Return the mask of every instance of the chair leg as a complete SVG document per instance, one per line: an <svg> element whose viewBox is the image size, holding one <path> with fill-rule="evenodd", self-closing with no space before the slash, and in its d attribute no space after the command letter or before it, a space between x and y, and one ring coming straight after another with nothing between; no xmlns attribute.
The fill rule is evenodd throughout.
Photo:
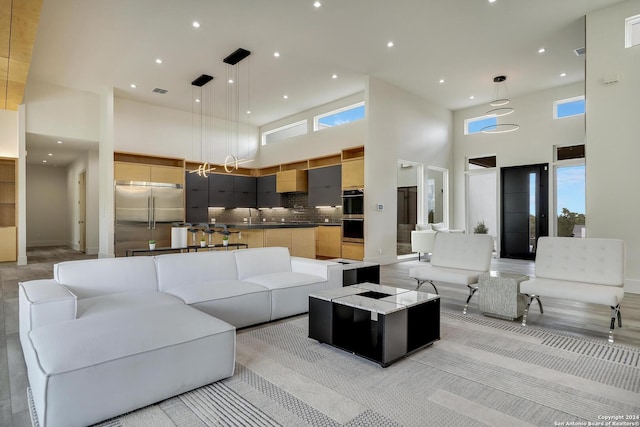
<svg viewBox="0 0 640 427"><path fill-rule="evenodd" d="M439 295L439 293L435 285L432 281L428 280L421 280L416 278L418 285L417 283L416 292L420 287L420 286L426 282L427 282L434 288L435 292L435 293Z"/></svg>
<svg viewBox="0 0 640 427"><path fill-rule="evenodd" d="M617 316L619 327L621 327L621 317L620 308L619 304L615 306L615 307L611 306L611 319L609 335L608 340L609 344L614 342L613 333L615 326L615 321Z"/></svg>
<svg viewBox="0 0 640 427"><path fill-rule="evenodd" d="M472 297L478 289L477 284L475 286L473 285L467 285L469 289L469 295L467 299L463 310L463 314L467 315L467 311L469 303Z"/></svg>
<svg viewBox="0 0 640 427"><path fill-rule="evenodd" d="M528 298L528 302L524 312L522 322L522 326L526 326L526 324L528 313L530 306L534 299L538 301L539 308L541 315L543 312L543 308L539 296L533 295L523 294Z"/></svg>

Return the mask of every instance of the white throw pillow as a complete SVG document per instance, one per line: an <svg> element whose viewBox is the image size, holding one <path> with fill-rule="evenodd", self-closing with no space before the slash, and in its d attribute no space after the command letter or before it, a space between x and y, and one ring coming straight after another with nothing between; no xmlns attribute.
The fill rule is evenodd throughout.
<svg viewBox="0 0 640 427"><path fill-rule="evenodd" d="M436 223L432 224L432 228L437 231L441 231L448 230L443 222L440 223Z"/></svg>
<svg viewBox="0 0 640 427"><path fill-rule="evenodd" d="M424 230L431 231L432 229L432 228L431 224L416 224L416 228L415 226L416 231L426 231Z"/></svg>

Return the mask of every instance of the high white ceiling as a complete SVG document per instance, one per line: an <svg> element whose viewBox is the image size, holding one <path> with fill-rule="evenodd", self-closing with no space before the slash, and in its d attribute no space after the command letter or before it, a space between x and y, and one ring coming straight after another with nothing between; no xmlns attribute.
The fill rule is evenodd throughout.
<svg viewBox="0 0 640 427"><path fill-rule="evenodd" d="M192 80L203 73L213 75L213 114L228 118L225 106L226 65L221 60L241 46L253 53L239 64L241 91L249 90L251 124L258 126L363 90L365 75L375 76L452 110L489 102L494 94L493 76L508 75L507 88L510 97L584 80L584 56L578 58L573 50L585 46L584 14L623 0L496 0L493 4L486 0L320 0L323 6L316 8L310 0L44 0L28 79L94 92L113 85L116 96L187 111L193 111ZM150 92L157 87L169 90L164 96ZM193 28L192 21L200 22L200 29ZM540 47L547 48L544 54L537 53ZM280 58L272 56L278 50Z"/></svg>

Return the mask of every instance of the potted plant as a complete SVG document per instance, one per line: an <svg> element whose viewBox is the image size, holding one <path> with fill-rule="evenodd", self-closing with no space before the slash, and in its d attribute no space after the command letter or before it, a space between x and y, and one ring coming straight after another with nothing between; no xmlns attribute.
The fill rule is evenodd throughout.
<svg viewBox="0 0 640 427"><path fill-rule="evenodd" d="M201 237L200 244L201 247L205 247L206 245L206 239L204 235Z"/></svg>
<svg viewBox="0 0 640 427"><path fill-rule="evenodd" d="M149 248L150 250L154 250L156 246L156 241L154 240L149 240Z"/></svg>
<svg viewBox="0 0 640 427"><path fill-rule="evenodd" d="M484 223L484 221L479 221L475 227L474 228L474 234L488 234L488 228Z"/></svg>
<svg viewBox="0 0 640 427"><path fill-rule="evenodd" d="M223 246L228 246L229 240L229 234L223 234L222 239Z"/></svg>

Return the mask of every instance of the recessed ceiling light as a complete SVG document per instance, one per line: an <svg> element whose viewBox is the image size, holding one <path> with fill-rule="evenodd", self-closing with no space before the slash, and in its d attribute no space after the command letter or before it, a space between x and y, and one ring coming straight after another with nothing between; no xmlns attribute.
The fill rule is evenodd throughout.
<svg viewBox="0 0 640 427"><path fill-rule="evenodd" d="M62 144L63 142L59 140L57 142L58 144Z"/></svg>
<svg viewBox="0 0 640 427"><path fill-rule="evenodd" d="M197 103L200 103L200 99L195 99L196 104Z"/></svg>
<svg viewBox="0 0 640 427"><path fill-rule="evenodd" d="M229 79L228 82L229 83L231 84L234 83L233 79Z"/></svg>
<svg viewBox="0 0 640 427"><path fill-rule="evenodd" d="M314 7L318 8L322 6L322 3L319 1L315 1L313 4Z"/></svg>
<svg viewBox="0 0 640 427"><path fill-rule="evenodd" d="M488 0L490 4L491 3L493 3L497 0Z"/></svg>
<svg viewBox="0 0 640 427"><path fill-rule="evenodd" d="M277 58L278 57L280 57L280 53L276 51L277 52L274 52L273 56Z"/></svg>
<svg viewBox="0 0 640 427"><path fill-rule="evenodd" d="M562 73L561 72L560 77L566 77L567 74L566 73Z"/></svg>
<svg viewBox="0 0 640 427"><path fill-rule="evenodd" d="M333 74L331 77L333 78L331 79L337 79L338 78L337 74Z"/></svg>
<svg viewBox="0 0 640 427"><path fill-rule="evenodd" d="M444 79L440 79L439 82L440 84L441 82L441 84L445 82L445 80Z"/></svg>
<svg viewBox="0 0 640 427"><path fill-rule="evenodd" d="M163 60L162 62L162 59L158 58L154 61L158 64L162 64Z"/></svg>
<svg viewBox="0 0 640 427"><path fill-rule="evenodd" d="M251 111L249 110L248 109L246 113L248 114L251 114Z"/></svg>
<svg viewBox="0 0 640 427"><path fill-rule="evenodd" d="M43 160L42 163L47 163L47 160Z"/></svg>
<svg viewBox="0 0 640 427"><path fill-rule="evenodd" d="M389 41L388 43L387 41L387 47L393 47L394 45L393 41Z"/></svg>
<svg viewBox="0 0 640 427"><path fill-rule="evenodd" d="M53 156L53 154L52 153L48 153L48 156Z"/></svg>
<svg viewBox="0 0 640 427"><path fill-rule="evenodd" d="M137 85L132 83L130 86L130 87L135 89L137 86Z"/></svg>
<svg viewBox="0 0 640 427"><path fill-rule="evenodd" d="M283 97L283 99L288 99L288 95L285 94Z"/></svg>
<svg viewBox="0 0 640 427"><path fill-rule="evenodd" d="M470 99L474 99L476 97L472 95L468 98Z"/></svg>
<svg viewBox="0 0 640 427"><path fill-rule="evenodd" d="M538 53L541 54L546 52L546 49L543 47L538 49Z"/></svg>
<svg viewBox="0 0 640 427"><path fill-rule="evenodd" d="M200 27L200 23L196 21L195 20L192 24L192 25L194 28L198 28Z"/></svg>

